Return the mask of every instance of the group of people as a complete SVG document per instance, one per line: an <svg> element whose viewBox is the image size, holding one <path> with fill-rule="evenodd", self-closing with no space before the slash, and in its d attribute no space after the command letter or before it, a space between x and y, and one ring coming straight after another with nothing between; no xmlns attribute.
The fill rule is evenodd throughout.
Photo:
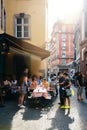
<svg viewBox="0 0 87 130"><path fill-rule="evenodd" d="M35 75L31 76L33 77L27 78L29 77L25 74L24 73L18 81L17 80L15 76L12 76L12 78L6 77L4 79L0 84L1 84L0 87L1 90L3 90L1 91L5 93L5 99L9 98L9 99L13 98L10 96L18 94L18 106L21 108L25 108L24 104L24 100L26 100L26 96L29 90L33 90L32 91L36 89L38 86L39 84L42 88L43 87L47 90L45 91L49 91L50 87L49 84L45 78L39 77L39 78ZM2 96L1 97L2 99Z"/></svg>
<svg viewBox="0 0 87 130"><path fill-rule="evenodd" d="M70 108L70 100L71 92L70 88L72 84L69 78L67 73L65 72L66 73L59 72L58 74L59 84L59 88L60 102L60 108ZM68 101L68 105L66 105L66 99Z"/></svg>
<svg viewBox="0 0 87 130"><path fill-rule="evenodd" d="M70 108L70 98L72 94L73 89L71 88L72 84L72 81L68 74L69 73L64 72L63 74L63 72L59 72L57 76L56 77L58 78L54 78L55 80L53 81L56 81L56 95L58 95L58 90L57 86L59 86L59 92L60 102L59 105L60 103L60 108ZM83 99L82 95L84 86L85 88L85 94L87 99L87 86L86 88L87 85L85 79L85 77L82 72L76 72L73 78L74 78L75 83L74 84L74 85L77 89L77 99L78 101L82 101ZM68 105L66 105L66 99L68 101Z"/></svg>
<svg viewBox="0 0 87 130"><path fill-rule="evenodd" d="M0 81L0 106L4 106L4 101L7 100L11 99L12 97L12 95L17 94L15 93L19 92L18 80L17 82L16 77L15 75L10 78L9 76L4 77L4 79Z"/></svg>
<svg viewBox="0 0 87 130"><path fill-rule="evenodd" d="M37 78L37 76L35 75L33 76L31 77L33 78L28 78L27 76L23 76L20 81L20 95L18 101L18 106L21 108L25 108L24 103L24 101L26 97L27 91L32 90L33 92L36 88L37 89L38 86L42 87L46 89L47 92L48 90L49 92L50 88L49 84L45 78Z"/></svg>
<svg viewBox="0 0 87 130"><path fill-rule="evenodd" d="M58 94L60 98L60 108L70 108L70 96L72 95L71 92L71 87L72 83L68 75L69 74L65 72L63 73L64 72L59 72L57 76L55 75L51 76L51 80L50 82L46 80L46 78L39 77L39 78L35 75L34 75L30 78L29 79L27 75L23 75L18 82L16 78L14 75L10 81L8 78L5 78L0 86L1 86L2 90L4 90L8 97L9 96L11 95L9 94L14 94L19 93L18 102L18 106L21 108L25 108L24 104L24 100L26 100L26 95L28 91L32 90L32 91L36 89L39 85L39 87L44 87L48 93L51 89L52 91L52 86L53 88L53 92L55 89L55 94L57 98ZM76 76L75 78L77 89L77 99L78 101L82 101L83 100L82 95L82 91L83 87L84 77L80 71ZM68 105L67 103L68 101Z"/></svg>

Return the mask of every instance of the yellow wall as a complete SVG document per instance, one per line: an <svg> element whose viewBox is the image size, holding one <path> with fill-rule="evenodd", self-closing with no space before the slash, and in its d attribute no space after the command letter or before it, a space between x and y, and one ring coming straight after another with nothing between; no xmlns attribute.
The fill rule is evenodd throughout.
<svg viewBox="0 0 87 130"><path fill-rule="evenodd" d="M31 17L31 40L28 40L26 41L40 47L45 47L46 35L47 37L46 30L46 26L47 28L46 23L47 22L46 15L46 1L48 0L7 0L5 1L6 15L6 33L7 33L14 36L14 15L17 14L22 13L29 14ZM33 57L31 57L31 73L34 74L40 75L42 74L38 71L41 70L46 70L46 65L45 61L46 60L42 61L40 59Z"/></svg>
<svg viewBox="0 0 87 130"><path fill-rule="evenodd" d="M7 54L6 55L5 66L5 70L4 70L6 75L12 75L13 71L13 54L9 53Z"/></svg>
<svg viewBox="0 0 87 130"><path fill-rule="evenodd" d="M10 34L14 35L14 15L17 14L25 12L23 13L28 14L31 16L31 41L28 42L32 42L30 43L34 44L41 47L45 42L45 0L6 0L5 6L6 6L6 31L9 35Z"/></svg>

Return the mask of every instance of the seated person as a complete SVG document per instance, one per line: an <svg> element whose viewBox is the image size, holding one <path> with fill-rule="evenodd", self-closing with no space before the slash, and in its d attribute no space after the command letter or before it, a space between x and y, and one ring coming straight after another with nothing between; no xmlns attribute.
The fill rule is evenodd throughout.
<svg viewBox="0 0 87 130"><path fill-rule="evenodd" d="M2 81L0 81L0 107L3 107L4 105L4 101L5 91L3 90Z"/></svg>
<svg viewBox="0 0 87 130"><path fill-rule="evenodd" d="M37 78L32 78L32 81L30 85L30 88L34 90L35 89L37 88L38 83L36 79Z"/></svg>
<svg viewBox="0 0 87 130"><path fill-rule="evenodd" d="M30 78L28 78L27 83L27 84L29 88L32 82L32 79Z"/></svg>
<svg viewBox="0 0 87 130"><path fill-rule="evenodd" d="M45 78L42 80L42 84L43 84L45 89L48 91L50 90L49 83L47 82Z"/></svg>
<svg viewBox="0 0 87 130"><path fill-rule="evenodd" d="M8 77L5 77L4 82L3 80L3 84L4 88L11 88L11 83L8 79Z"/></svg>
<svg viewBox="0 0 87 130"><path fill-rule="evenodd" d="M11 95L11 82L9 81L9 77L5 77L5 78L3 82L3 90L5 91L6 97L10 97Z"/></svg>
<svg viewBox="0 0 87 130"><path fill-rule="evenodd" d="M11 82L11 92L14 93L15 93L18 88L17 85L17 81L15 76L13 76Z"/></svg>
<svg viewBox="0 0 87 130"><path fill-rule="evenodd" d="M11 82L12 85L14 86L18 85L17 84L16 76L13 76Z"/></svg>

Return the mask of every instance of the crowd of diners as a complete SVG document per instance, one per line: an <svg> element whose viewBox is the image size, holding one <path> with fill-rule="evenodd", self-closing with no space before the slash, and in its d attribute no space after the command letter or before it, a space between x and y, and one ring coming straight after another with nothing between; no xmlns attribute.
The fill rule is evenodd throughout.
<svg viewBox="0 0 87 130"><path fill-rule="evenodd" d="M38 85L44 86L43 87L48 91L50 90L50 86L46 79L47 78L44 78L40 76L39 78L35 75L34 75L31 77L29 77L26 75L21 76L20 80L17 80L15 75L11 76L13 77L6 76L3 81L0 82L0 88L1 92L0 97L5 100L9 100L12 99L12 98L17 96L18 100L18 106L22 108L26 107L23 105L25 97L27 93L27 91L33 90L32 91L36 89Z"/></svg>

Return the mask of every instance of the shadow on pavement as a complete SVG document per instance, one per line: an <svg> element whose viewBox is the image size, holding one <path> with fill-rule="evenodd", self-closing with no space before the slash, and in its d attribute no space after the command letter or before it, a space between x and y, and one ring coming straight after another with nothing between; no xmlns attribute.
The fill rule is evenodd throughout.
<svg viewBox="0 0 87 130"><path fill-rule="evenodd" d="M51 119L47 119L50 120L52 120L51 126L53 127L46 129L49 130L71 130L69 127L69 125L73 123L74 122L74 118L72 118L69 116L70 112L70 110L66 109L67 110L59 109L58 109L55 115L55 118Z"/></svg>
<svg viewBox="0 0 87 130"><path fill-rule="evenodd" d="M16 112L17 114L18 108L16 102L11 102L13 101L9 102L11 101L7 102L6 101L5 107L0 107L0 130L11 130L11 125L13 118L15 114Z"/></svg>
<svg viewBox="0 0 87 130"><path fill-rule="evenodd" d="M85 130L86 129L87 130L87 114L86 116L87 110L87 100L82 100L84 101L79 101L78 104L78 113L83 126L82 128ZM86 127L86 128L85 129L85 127Z"/></svg>
<svg viewBox="0 0 87 130"><path fill-rule="evenodd" d="M26 108L24 113L22 113L23 117L22 119L25 120L37 120L41 118L42 116L41 115L41 111L39 109L29 108L30 109Z"/></svg>
<svg viewBox="0 0 87 130"><path fill-rule="evenodd" d="M23 113L22 112L23 118L21 119L26 120L38 120L42 117L44 116L42 115L45 115L49 112L51 107L43 108L35 107L37 108L29 108L27 107Z"/></svg>

